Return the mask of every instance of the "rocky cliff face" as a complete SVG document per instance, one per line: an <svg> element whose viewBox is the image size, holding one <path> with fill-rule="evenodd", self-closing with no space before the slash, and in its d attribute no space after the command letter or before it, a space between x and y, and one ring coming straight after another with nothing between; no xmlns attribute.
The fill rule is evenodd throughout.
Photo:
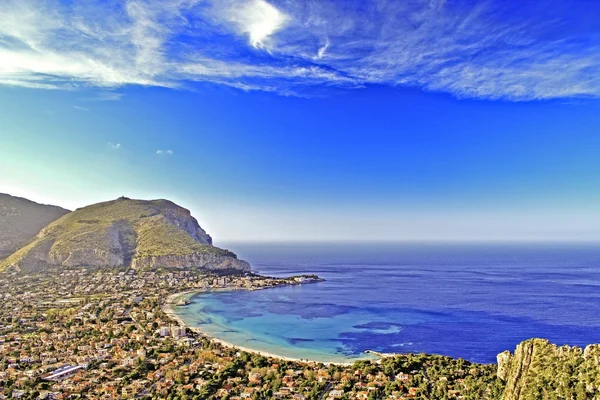
<svg viewBox="0 0 600 400"><path fill-rule="evenodd" d="M42 228L69 212L69 211L58 207L39 204L26 199L15 197L5 194L0 194L0 259L3 259L34 238Z"/></svg>
<svg viewBox="0 0 600 400"><path fill-rule="evenodd" d="M506 384L502 400L559 398L574 399L583 399L600 398L600 345L590 345L583 349L576 346L556 346L543 339L531 339L518 344L513 355L507 351L499 354L497 358L498 364L497 376Z"/></svg>
<svg viewBox="0 0 600 400"><path fill-rule="evenodd" d="M211 245L213 244L211 236L206 233L199 225L198 221L192 216L189 210L179 207L170 207L165 209L164 215L167 221L185 231L195 240L200 243Z"/></svg>
<svg viewBox="0 0 600 400"><path fill-rule="evenodd" d="M247 262L233 257L214 254L193 253L188 255L178 256L169 255L161 256L145 257L135 258L132 263L132 267L138 269L143 269L159 267L174 268L194 268L207 269L217 271L239 271L250 272L251 268Z"/></svg>
<svg viewBox="0 0 600 400"><path fill-rule="evenodd" d="M201 228L189 211L167 200L146 201L121 198L114 201L96 204L74 211L44 228L32 242L19 250L2 262L0 266L8 267L12 266L26 270L39 269L45 266L130 266L134 268L195 268L224 271L250 271L250 266L231 252L213 246L211 237Z"/></svg>

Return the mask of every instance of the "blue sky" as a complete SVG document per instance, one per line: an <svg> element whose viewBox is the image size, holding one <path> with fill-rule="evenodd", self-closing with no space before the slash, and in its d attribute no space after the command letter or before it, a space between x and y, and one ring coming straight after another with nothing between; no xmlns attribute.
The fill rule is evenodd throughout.
<svg viewBox="0 0 600 400"><path fill-rule="evenodd" d="M6 0L0 3L0 191L72 208L123 195L142 198L168 197L192 210L204 227L218 240L390 240L429 239L600 240L600 29L594 16L600 15L600 5L592 1L388 1L353 2L345 1L132 0L110 1Z"/></svg>

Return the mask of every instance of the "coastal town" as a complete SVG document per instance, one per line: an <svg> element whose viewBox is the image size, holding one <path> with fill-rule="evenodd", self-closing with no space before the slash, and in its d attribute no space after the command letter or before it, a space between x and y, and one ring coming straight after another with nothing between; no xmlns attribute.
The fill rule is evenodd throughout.
<svg viewBox="0 0 600 400"><path fill-rule="evenodd" d="M128 268L63 268L41 274L28 274L12 271L0 273L0 399L55 399L78 398L101 399L268 399L318 400L351 399L475 399L498 398L503 384L497 379L495 366L474 364L464 360L432 355L399 355L384 357L377 362L358 361L351 365L291 361L249 352L219 343L184 325L168 309L186 303L176 294L207 290L254 290L286 285L304 284L319 280L316 276L272 278L250 274L216 275L190 270L167 270L138 271Z"/></svg>

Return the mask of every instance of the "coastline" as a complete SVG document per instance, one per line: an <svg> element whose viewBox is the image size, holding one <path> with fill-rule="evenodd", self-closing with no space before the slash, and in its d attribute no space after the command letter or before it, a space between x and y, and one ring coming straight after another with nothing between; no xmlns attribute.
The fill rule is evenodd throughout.
<svg viewBox="0 0 600 400"><path fill-rule="evenodd" d="M208 334L197 327L192 327L181 318L175 311L174 307L179 307L175 304L180 297L213 291L223 291L248 290L250 289L229 288L231 289L224 288L220 289L198 289L188 290L172 294L167 297L161 308L165 314L180 325L185 327L201 336L206 338L225 347L265 357L306 364L313 363L317 364L345 366L350 366L355 362L319 361L301 358L289 357L234 344ZM269 288L258 288L253 290L263 290Z"/></svg>

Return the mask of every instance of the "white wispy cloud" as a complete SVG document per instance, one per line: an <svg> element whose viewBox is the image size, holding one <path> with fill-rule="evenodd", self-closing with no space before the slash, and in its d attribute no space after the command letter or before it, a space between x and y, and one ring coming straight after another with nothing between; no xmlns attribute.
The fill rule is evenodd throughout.
<svg viewBox="0 0 600 400"><path fill-rule="evenodd" d="M123 93L115 92L109 91L111 92L103 92L105 91L97 93L94 97L90 97L85 99L87 101L118 101L122 99L124 95Z"/></svg>
<svg viewBox="0 0 600 400"><path fill-rule="evenodd" d="M108 142L108 147L114 150L117 150L121 148L121 144L119 143Z"/></svg>
<svg viewBox="0 0 600 400"><path fill-rule="evenodd" d="M73 105L72 108L76 109L76 110L88 112L91 111L88 108L80 106Z"/></svg>
<svg viewBox="0 0 600 400"><path fill-rule="evenodd" d="M600 49L599 30L579 28L577 18L583 18L583 13L557 0L551 0L542 8L523 3L515 10L499 0L481 2L432 0L364 2L280 0L142 0L69 2L58 0L5 0L0 3L0 85L44 89L73 89L81 86L102 88L108 101L121 98L113 89L126 85L160 86L181 89L200 81L222 84L246 90L263 90L285 94L301 94L312 88L359 88L369 84L419 87L427 90L447 92L459 97L518 100L588 97L600 97Z"/></svg>
<svg viewBox="0 0 600 400"><path fill-rule="evenodd" d="M157 156L158 155L172 155L175 153L170 149L168 149L164 150L160 149L156 151Z"/></svg>
<svg viewBox="0 0 600 400"><path fill-rule="evenodd" d="M328 48L330 44L329 40L327 39L323 46L319 48L317 54L316 59L322 59L325 55Z"/></svg>
<svg viewBox="0 0 600 400"><path fill-rule="evenodd" d="M251 45L256 48L265 47L269 47L268 38L282 28L289 21L289 17L265 0L252 0L245 3L237 1L230 1L225 7L223 2L216 3L218 8L217 13L225 18L229 21L235 23L239 32L248 35Z"/></svg>

